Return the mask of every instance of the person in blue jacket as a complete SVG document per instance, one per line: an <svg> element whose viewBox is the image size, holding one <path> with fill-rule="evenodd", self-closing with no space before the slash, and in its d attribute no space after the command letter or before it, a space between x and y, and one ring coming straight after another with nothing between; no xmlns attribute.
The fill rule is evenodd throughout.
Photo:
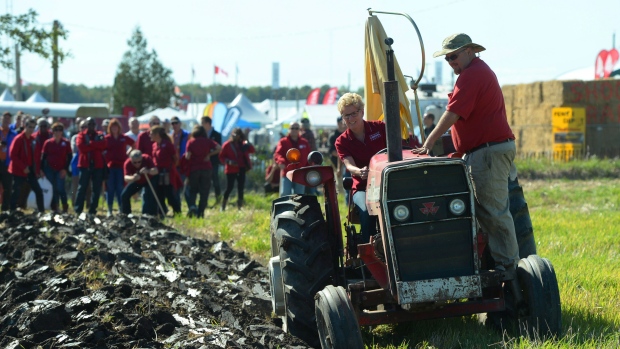
<svg viewBox="0 0 620 349"><path fill-rule="evenodd" d="M10 160L9 150L16 133L11 127L12 115L9 111L3 113L0 129L0 183L2 184L3 192L3 198L1 208L2 211L7 211L10 207L10 198L12 191L13 176L8 171Z"/></svg>

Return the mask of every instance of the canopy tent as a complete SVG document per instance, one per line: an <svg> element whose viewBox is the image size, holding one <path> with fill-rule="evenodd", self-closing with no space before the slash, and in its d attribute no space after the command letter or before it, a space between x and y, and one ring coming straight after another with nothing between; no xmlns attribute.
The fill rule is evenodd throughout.
<svg viewBox="0 0 620 349"><path fill-rule="evenodd" d="M230 103L229 107L236 107L241 110L241 114L240 119L250 123L255 124L259 127L264 126L273 122L274 120L264 113L257 110L249 99L242 93L241 93Z"/></svg>
<svg viewBox="0 0 620 349"><path fill-rule="evenodd" d="M85 117L104 118L109 118L109 108L107 104L80 104L58 103L39 103L19 102L15 101L13 102L0 102L0 110L9 112L15 114L19 111L38 117L41 116L67 118Z"/></svg>
<svg viewBox="0 0 620 349"><path fill-rule="evenodd" d="M337 119L339 115L336 105L307 105L304 107L305 111L304 116L310 120L311 127L312 129L321 128L337 128Z"/></svg>
<svg viewBox="0 0 620 349"><path fill-rule="evenodd" d="M166 119L170 120L174 116L178 117L181 121L196 120L188 116L182 111L181 111L168 107L165 108L159 108L154 110L150 112L137 117L138 121L141 123L148 123L151 117L155 115L162 121L166 120Z"/></svg>
<svg viewBox="0 0 620 349"><path fill-rule="evenodd" d="M31 103L50 103L37 91L36 90L26 101L26 102Z"/></svg>
<svg viewBox="0 0 620 349"><path fill-rule="evenodd" d="M594 65L589 67L581 68L570 71L560 75L555 78L555 80L594 80L595 76L595 69Z"/></svg>
<svg viewBox="0 0 620 349"><path fill-rule="evenodd" d="M15 101L14 97L7 87L0 96L0 101L3 102L11 102Z"/></svg>

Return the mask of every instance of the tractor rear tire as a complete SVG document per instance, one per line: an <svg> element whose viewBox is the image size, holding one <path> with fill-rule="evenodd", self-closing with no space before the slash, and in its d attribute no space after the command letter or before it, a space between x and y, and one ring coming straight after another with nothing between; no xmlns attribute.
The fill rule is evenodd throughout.
<svg viewBox="0 0 620 349"><path fill-rule="evenodd" d="M559 336L561 332L562 326L561 304L557 280L554 269L550 261L535 255L531 255L520 260L517 271L518 280L523 294L525 311L526 315L520 318L519 330L527 330L527 335L533 338L551 338Z"/></svg>
<svg viewBox="0 0 620 349"><path fill-rule="evenodd" d="M329 284L315 296L315 310L319 336L322 349L363 349L364 346L358 321L349 298L344 288L340 286L336 287Z"/></svg>
<svg viewBox="0 0 620 349"><path fill-rule="evenodd" d="M508 187L509 191L510 211L513 218L516 236L519 247L519 258L526 258L530 255L536 255L536 244L533 232L533 228L526 200L525 200L522 187L518 184L518 178L515 177L514 181L509 180Z"/></svg>
<svg viewBox="0 0 620 349"><path fill-rule="evenodd" d="M293 206L294 210L284 212L277 215L277 225L276 234L279 240L279 251L282 281L283 286L286 312L283 318L283 327L285 331L304 340L310 345L316 348L320 347L314 308L314 295L326 286L333 282L334 271L331 251L326 224L316 196L291 196L289 205Z"/></svg>

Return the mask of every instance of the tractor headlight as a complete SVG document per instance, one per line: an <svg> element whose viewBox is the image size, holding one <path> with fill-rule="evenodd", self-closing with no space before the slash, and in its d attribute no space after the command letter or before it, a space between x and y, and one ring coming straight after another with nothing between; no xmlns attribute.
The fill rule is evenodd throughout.
<svg viewBox="0 0 620 349"><path fill-rule="evenodd" d="M322 179L320 173L317 171L311 171L306 174L306 181L308 184L308 185L313 187L318 185L321 183Z"/></svg>
<svg viewBox="0 0 620 349"><path fill-rule="evenodd" d="M461 215L465 210L465 203L460 199L455 199L450 202L449 208L451 212L455 215Z"/></svg>
<svg viewBox="0 0 620 349"><path fill-rule="evenodd" d="M410 215L410 211L408 207L404 205L399 205L394 208L393 214L396 220L402 222L408 219Z"/></svg>

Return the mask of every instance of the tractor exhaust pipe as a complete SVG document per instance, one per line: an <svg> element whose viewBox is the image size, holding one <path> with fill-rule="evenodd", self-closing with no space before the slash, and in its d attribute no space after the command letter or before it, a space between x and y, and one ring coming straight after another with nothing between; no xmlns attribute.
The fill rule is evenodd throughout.
<svg viewBox="0 0 620 349"><path fill-rule="evenodd" d="M402 146L400 120L400 107L398 86L398 82L395 77L394 66L394 51L390 48L393 43L393 38L388 38L384 41L389 47L386 53L388 80L384 82L384 97L383 110L386 127L388 162L399 161L403 159L402 154Z"/></svg>

